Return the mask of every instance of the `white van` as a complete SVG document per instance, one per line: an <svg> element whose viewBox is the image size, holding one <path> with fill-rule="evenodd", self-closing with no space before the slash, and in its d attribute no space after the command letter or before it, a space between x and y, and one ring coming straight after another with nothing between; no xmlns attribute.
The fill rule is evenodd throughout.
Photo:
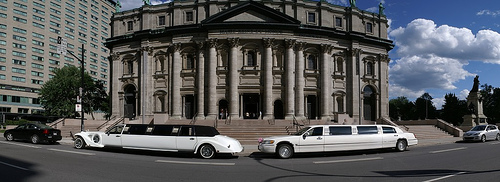
<svg viewBox="0 0 500 182"><path fill-rule="evenodd" d="M405 151L408 146L417 145L418 141L413 133L403 132L400 128L388 125L312 125L304 128L292 135L268 137L269 138L260 139L258 147L259 151L266 153L274 153L281 158L288 158L292 157L294 153L313 152L324 152L337 151L358 150L388 148L394 148L398 151Z"/></svg>

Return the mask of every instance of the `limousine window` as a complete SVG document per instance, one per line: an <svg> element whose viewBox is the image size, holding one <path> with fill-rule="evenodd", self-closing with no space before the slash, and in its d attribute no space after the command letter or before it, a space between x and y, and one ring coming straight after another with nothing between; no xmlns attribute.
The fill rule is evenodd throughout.
<svg viewBox="0 0 500 182"><path fill-rule="evenodd" d="M299 135L301 135L308 131L310 128L311 127L306 127L299 130L299 131L291 135L301 136Z"/></svg>
<svg viewBox="0 0 500 182"><path fill-rule="evenodd" d="M173 126L165 125L156 125L153 130L152 133L152 135L169 136L172 134L172 130Z"/></svg>
<svg viewBox="0 0 500 182"><path fill-rule="evenodd" d="M148 126L146 125L131 125L128 130L128 134L139 135L144 135L146 132ZM125 135L125 132L124 133Z"/></svg>
<svg viewBox="0 0 500 182"><path fill-rule="evenodd" d="M390 127L382 127L384 135L386 133L396 133L396 130L394 128Z"/></svg>
<svg viewBox="0 0 500 182"><path fill-rule="evenodd" d="M179 136L192 136L194 135L193 128L194 127L188 126L182 126L180 130L180 132Z"/></svg>
<svg viewBox="0 0 500 182"><path fill-rule="evenodd" d="M316 127L309 131L308 132L306 135L309 136L322 136L323 134L323 127Z"/></svg>
<svg viewBox="0 0 500 182"><path fill-rule="evenodd" d="M107 131L109 132L106 133L111 134L121 134L123 127L122 125L118 125L120 126L116 126L114 127Z"/></svg>
<svg viewBox="0 0 500 182"><path fill-rule="evenodd" d="M376 134L378 133L377 126L357 126L358 134Z"/></svg>
<svg viewBox="0 0 500 182"><path fill-rule="evenodd" d="M195 129L196 136L212 136L210 137L221 134L215 129L216 128L205 126L196 126Z"/></svg>
<svg viewBox="0 0 500 182"><path fill-rule="evenodd" d="M342 126L340 127L329 127L330 133L329 131L330 135L352 135L352 130L351 126Z"/></svg>

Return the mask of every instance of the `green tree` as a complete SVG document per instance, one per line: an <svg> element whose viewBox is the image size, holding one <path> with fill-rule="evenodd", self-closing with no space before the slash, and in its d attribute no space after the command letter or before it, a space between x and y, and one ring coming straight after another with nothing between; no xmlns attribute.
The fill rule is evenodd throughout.
<svg viewBox="0 0 500 182"><path fill-rule="evenodd" d="M437 114L436 109L433 105L432 99L434 99L428 93L424 93L421 97L417 98L415 102L416 108L417 119L422 119L437 118Z"/></svg>
<svg viewBox="0 0 500 182"><path fill-rule="evenodd" d="M400 96L400 97L393 99L392 98L389 102L389 113L390 117L394 120L409 120L414 119L415 107L414 103L410 101L405 97L404 96Z"/></svg>
<svg viewBox="0 0 500 182"><path fill-rule="evenodd" d="M460 100L454 95L456 94L449 93L445 95L445 102L443 106L442 107L442 113L440 117L442 119L447 122L451 123L456 126L460 125L463 121L463 116L467 114L468 114L467 106L467 102L464 100Z"/></svg>
<svg viewBox="0 0 500 182"><path fill-rule="evenodd" d="M67 66L53 70L55 76L45 83L42 87L39 94L39 98L42 106L45 110L44 114L52 116L73 117L79 116L81 114L75 111L75 106L81 85L81 70L74 66ZM102 83L93 81L92 77L88 73L84 73L84 103L83 108L85 113L89 114L96 110L110 111L106 108L108 99L106 92Z"/></svg>
<svg viewBox="0 0 500 182"><path fill-rule="evenodd" d="M490 85L485 84L480 86L482 88L480 92L483 98L483 112L488 118L488 123L499 123L500 121L500 88L494 88L494 87Z"/></svg>

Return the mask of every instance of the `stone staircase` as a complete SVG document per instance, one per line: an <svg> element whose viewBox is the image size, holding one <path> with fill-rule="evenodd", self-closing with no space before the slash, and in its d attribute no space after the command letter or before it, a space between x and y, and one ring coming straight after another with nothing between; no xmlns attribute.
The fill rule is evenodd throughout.
<svg viewBox="0 0 500 182"><path fill-rule="evenodd" d="M258 145L258 139L272 136L283 135L288 135L287 131L286 126L280 125L271 125L267 124L259 125L249 125L251 124L243 125L236 125L233 124L229 125L218 125L217 129L221 135L225 135L239 140L242 145L253 145L251 144ZM295 129L290 129L291 133L295 131Z"/></svg>
<svg viewBox="0 0 500 182"><path fill-rule="evenodd" d="M454 136L448 133L433 125L406 125L407 129L408 127L408 132L414 133L417 139L430 139L449 138L453 138Z"/></svg>

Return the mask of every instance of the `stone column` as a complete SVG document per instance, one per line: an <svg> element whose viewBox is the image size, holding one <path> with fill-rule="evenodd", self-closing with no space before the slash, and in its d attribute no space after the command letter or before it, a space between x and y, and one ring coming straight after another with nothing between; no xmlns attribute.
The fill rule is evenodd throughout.
<svg viewBox="0 0 500 182"><path fill-rule="evenodd" d="M217 54L216 50L217 44L217 39L210 39L208 43L209 49L209 54L208 75L209 76L208 83L208 108L207 119L216 119L217 117L217 92L216 94L217 78L216 72L217 66Z"/></svg>
<svg viewBox="0 0 500 182"><path fill-rule="evenodd" d="M239 38L229 38L228 40L230 48L230 58L228 62L229 76L228 74L229 86L229 109L228 111L231 118L235 119L239 117L238 107L239 103L238 84L239 77L238 72L238 68L237 49L239 42Z"/></svg>
<svg viewBox="0 0 500 182"><path fill-rule="evenodd" d="M180 74L182 70L182 61L180 53L181 45L180 43L176 43L172 45L173 55L173 65L171 77L172 81L171 94L172 92L172 114L171 119L181 119L181 113L182 105L181 100L182 98L180 94L181 80Z"/></svg>
<svg viewBox="0 0 500 182"><path fill-rule="evenodd" d="M205 117L204 107L205 97L205 92L204 88L205 86L204 81L205 71L204 73L205 68L204 53L205 51L204 42L199 41L201 42L196 42L196 43L198 47L198 50L197 77L196 83L197 87L197 111L198 113L196 119L204 119Z"/></svg>
<svg viewBox="0 0 500 182"><path fill-rule="evenodd" d="M119 92L123 92L123 91L120 86L123 83L117 79L123 77L123 63L120 59L120 54L117 52L111 52L110 59L111 57L110 72L110 91L113 87L115 91L119 91L114 93L110 92L111 100L111 108L112 106L111 114L115 116L122 117L124 116L124 105L122 101L124 97L120 97L120 96Z"/></svg>
<svg viewBox="0 0 500 182"><path fill-rule="evenodd" d="M285 119L289 120L293 119L293 118L295 111L295 93L294 89L295 85L295 80L294 76L295 72L295 60L293 47L295 46L296 40L290 39L285 39L286 53L286 58L285 62L286 66L285 70L286 78L286 112Z"/></svg>
<svg viewBox="0 0 500 182"><path fill-rule="evenodd" d="M328 120L328 122L331 118L331 114L332 114L330 109L331 97L330 89L331 87L331 76L329 64L331 62L330 59L330 55L333 47L330 45L326 44L322 44L321 46L322 52L321 66L320 70L321 78L321 86L320 84L321 92L321 96L320 100L321 108L321 119L324 120Z"/></svg>
<svg viewBox="0 0 500 182"><path fill-rule="evenodd" d="M264 51L263 55L264 75L263 73L264 79L264 91L263 95L264 109L265 109L263 113L264 117L262 118L267 119L272 119L273 115L272 90L273 83L272 66L273 61L272 58L272 47L274 40L275 39L269 38L265 38L263 39Z"/></svg>
<svg viewBox="0 0 500 182"><path fill-rule="evenodd" d="M305 105L304 100L304 89L305 85L304 72L305 67L303 50L306 44L305 42L296 42L296 58L295 85L295 102L296 110L295 114L298 120L299 119L305 119L304 110Z"/></svg>

